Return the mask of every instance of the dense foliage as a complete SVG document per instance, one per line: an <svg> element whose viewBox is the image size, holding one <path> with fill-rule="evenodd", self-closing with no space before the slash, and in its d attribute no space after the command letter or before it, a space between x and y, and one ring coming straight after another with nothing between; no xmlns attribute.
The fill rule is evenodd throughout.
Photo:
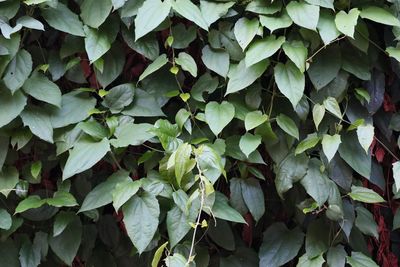
<svg viewBox="0 0 400 267"><path fill-rule="evenodd" d="M400 165L397 140L400 129L400 114L397 110L400 99L400 51L396 40L400 39L400 5L399 1L341 0L279 0L201 1L179 0L0 0L0 266L23 266L190 266L250 267L261 266L396 266L399 247L400 212L396 212L400 195Z"/></svg>

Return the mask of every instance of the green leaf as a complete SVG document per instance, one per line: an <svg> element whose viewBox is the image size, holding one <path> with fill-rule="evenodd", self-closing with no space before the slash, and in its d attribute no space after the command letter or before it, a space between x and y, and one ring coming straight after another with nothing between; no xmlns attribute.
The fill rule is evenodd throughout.
<svg viewBox="0 0 400 267"><path fill-rule="evenodd" d="M281 198L283 198L283 194L293 187L293 183L299 181L307 174L308 164L309 158L303 153L296 156L293 154L289 154L279 165L276 172L275 185L278 193Z"/></svg>
<svg viewBox="0 0 400 267"><path fill-rule="evenodd" d="M12 219L9 213L4 209L0 208L0 228L6 230L10 229L12 225Z"/></svg>
<svg viewBox="0 0 400 267"><path fill-rule="evenodd" d="M84 132L89 135L96 139L98 139L100 140L108 136L108 131L104 126L97 122L98 121L93 120L93 121L80 122L77 126L79 128Z"/></svg>
<svg viewBox="0 0 400 267"><path fill-rule="evenodd" d="M27 98L19 91L15 92L13 95L7 90L1 90L0 88L0 105L3 109L7 111L8 112L1 112L0 115L0 127L2 127L8 124L20 114L24 108L27 102Z"/></svg>
<svg viewBox="0 0 400 267"><path fill-rule="evenodd" d="M226 78L227 74L228 74L230 59L229 53L223 50L216 50L211 48L210 46L206 45L202 50L202 60L206 67L211 70L223 77ZM192 91L193 93L193 88Z"/></svg>
<svg viewBox="0 0 400 267"><path fill-rule="evenodd" d="M289 60L285 65L281 63L277 64L274 69L274 75L275 81L281 93L286 96L295 108L303 96L305 85L305 78L303 73Z"/></svg>
<svg viewBox="0 0 400 267"><path fill-rule="evenodd" d="M393 219L393 226L392 230L395 230L400 228L400 210L399 207L396 211L396 212Z"/></svg>
<svg viewBox="0 0 400 267"><path fill-rule="evenodd" d="M111 0L84 0L80 7L81 11L80 15L84 23L89 26L93 28L97 28L102 24L104 23L111 11L113 6Z"/></svg>
<svg viewBox="0 0 400 267"><path fill-rule="evenodd" d="M17 184L19 180L19 175L18 170L14 167L9 167L7 168L3 168L3 169L0 173L0 193L4 195L7 198L9 194L14 188Z"/></svg>
<svg viewBox="0 0 400 267"><path fill-rule="evenodd" d="M366 153L368 154L369 149L374 139L374 126L370 124L365 124L367 125L361 125L357 127L357 136L361 146L362 146Z"/></svg>
<svg viewBox="0 0 400 267"><path fill-rule="evenodd" d="M259 254L260 262L260 266L282 266L296 257L300 249L303 245L304 235L299 228L294 228L293 230L289 230L283 223L273 223L264 233L263 243L260 248Z"/></svg>
<svg viewBox="0 0 400 267"><path fill-rule="evenodd" d="M228 203L228 199L223 194L219 192L215 192L215 200L214 204L212 208L212 214L217 218L218 218L229 221L240 223L246 223L244 219L239 212L232 208Z"/></svg>
<svg viewBox="0 0 400 267"><path fill-rule="evenodd" d="M343 10L336 14L335 23L338 30L344 34L354 39L354 35L355 27L357 24L357 22L360 12L357 8L353 8L347 13Z"/></svg>
<svg viewBox="0 0 400 267"><path fill-rule="evenodd" d="M256 222L258 222L265 212L265 204L264 195L261 187L258 180L257 180L253 178L248 178L240 182L243 199L243 200Z"/></svg>
<svg viewBox="0 0 400 267"><path fill-rule="evenodd" d="M137 15L135 19L135 41L144 36L153 30L163 22L167 17L169 13L171 8L171 4L170 0L160 1L162 0L145 0L142 6L138 10Z"/></svg>
<svg viewBox="0 0 400 267"><path fill-rule="evenodd" d="M105 31L101 30L93 29L86 26L84 27L85 35L85 49L87 53L89 59L92 64L94 62L103 56L111 47L111 41L108 34Z"/></svg>
<svg viewBox="0 0 400 267"><path fill-rule="evenodd" d="M385 202L385 200L378 194L374 191L370 189L363 187L352 185L351 190L351 191L348 195L354 200L355 200L366 203L376 203Z"/></svg>
<svg viewBox="0 0 400 267"><path fill-rule="evenodd" d="M108 63L104 65L102 72L98 71L97 68L94 68L95 73L98 81L104 88L113 82L122 73L125 62L125 54L121 46L116 42L111 48L104 56L102 59ZM95 63L99 61L93 62Z"/></svg>
<svg viewBox="0 0 400 267"><path fill-rule="evenodd" d="M199 8L189 0L173 0L172 2L172 6L174 10L175 11L180 15L185 18L193 22L205 30L208 30L208 25L206 21L203 17L201 12Z"/></svg>
<svg viewBox="0 0 400 267"><path fill-rule="evenodd" d="M309 149L314 147L319 143L320 139L316 133L311 134L307 135L307 137L298 144L295 150L295 155L300 154Z"/></svg>
<svg viewBox="0 0 400 267"><path fill-rule="evenodd" d="M200 202L193 202L187 210L181 210L178 206L174 206L167 214L167 229L169 238L171 243L171 247L175 247L187 234L192 228L190 224L195 224L196 220L199 210L199 204L194 204Z"/></svg>
<svg viewBox="0 0 400 267"><path fill-rule="evenodd" d="M327 254L327 260L328 266L343 267L345 266L346 258L347 254L342 245L338 245L334 247L330 247Z"/></svg>
<svg viewBox="0 0 400 267"><path fill-rule="evenodd" d="M249 67L246 67L245 60L241 60L239 64L231 68L228 74L229 79L227 87L227 90L225 95L239 91L247 87L256 81L265 71L270 64L269 60L264 60L260 62Z"/></svg>
<svg viewBox="0 0 400 267"><path fill-rule="evenodd" d="M157 267L161 259L163 254L162 254L169 242L168 241L166 242L159 247L154 254L153 261L152 259L151 267Z"/></svg>
<svg viewBox="0 0 400 267"><path fill-rule="evenodd" d="M326 174L319 169L323 164L319 160L311 159L308 168L307 173L300 181L302 185L305 189L308 194L317 202L318 206L322 206L327 200L329 196L330 192L330 188L328 184L328 178Z"/></svg>
<svg viewBox="0 0 400 267"><path fill-rule="evenodd" d="M207 22L208 26L215 22L219 19L227 14L229 10L235 3L236 2L225 2L227 3L215 2L217 3L206 1L200 1L200 9L203 17L206 22Z"/></svg>
<svg viewBox="0 0 400 267"><path fill-rule="evenodd" d="M28 79L26 81L22 88L28 94L36 99L53 105L57 107L61 107L61 100L62 102L61 92L59 88L56 84L52 82L45 76L39 73L36 73Z"/></svg>
<svg viewBox="0 0 400 267"><path fill-rule="evenodd" d="M27 210L41 207L43 205L46 203L44 199L43 201L39 196L35 195L30 195L32 196L29 196L20 202L18 204L16 208L15 209L15 214L17 213L21 213Z"/></svg>
<svg viewBox="0 0 400 267"><path fill-rule="evenodd" d="M14 94L24 83L27 79L32 70L32 58L30 54L26 50L22 49L17 52L17 54L13 59L8 65L3 78L3 81L6 87Z"/></svg>
<svg viewBox="0 0 400 267"><path fill-rule="evenodd" d="M144 123L138 124L128 123L120 126L116 129L115 134L116 139L111 140L112 146L117 147L126 147L130 145L136 146L140 145L144 143L155 135L149 131L153 126L152 124Z"/></svg>
<svg viewBox="0 0 400 267"><path fill-rule="evenodd" d="M181 66L183 70L188 71L193 77L197 77L197 66L195 60L188 54L184 52L181 52L175 60L176 63Z"/></svg>
<svg viewBox="0 0 400 267"><path fill-rule="evenodd" d="M337 77L342 65L341 54L340 50L338 46L330 46L321 52L317 54L313 61L313 62L307 72L315 88L319 90L326 86Z"/></svg>
<svg viewBox="0 0 400 267"><path fill-rule="evenodd" d="M135 87L134 85L130 83L125 83L127 84L122 84L114 87L110 89L105 97L103 102L102 104L106 107L110 109L113 113L117 113L121 111L122 109L132 103L134 97Z"/></svg>
<svg viewBox="0 0 400 267"><path fill-rule="evenodd" d="M126 181L130 180L129 175L126 171L121 170L121 171L116 172L107 178L107 180L99 184L91 191L87 194L81 206L79 212L89 211L108 204L113 201L113 192L117 185Z"/></svg>
<svg viewBox="0 0 400 267"><path fill-rule="evenodd" d="M65 165L63 172L63 180L67 179L90 168L103 158L110 149L110 145L108 139L104 138L101 142L81 141L76 144L72 150Z"/></svg>
<svg viewBox="0 0 400 267"><path fill-rule="evenodd" d="M166 264L166 267L183 267L187 266L187 261L185 257L180 254L176 253L175 253L171 256L169 256L164 260Z"/></svg>
<svg viewBox="0 0 400 267"><path fill-rule="evenodd" d="M324 106L319 104L315 104L312 111L313 119L315 125L317 130L318 130L318 127L322 120L325 114L325 108Z"/></svg>
<svg viewBox="0 0 400 267"><path fill-rule="evenodd" d="M175 152L174 161L175 176L179 186L181 185L181 181L184 175L189 171L190 171L193 165L191 160L190 159L192 152L192 147L191 145L187 143L182 143Z"/></svg>
<svg viewBox="0 0 400 267"><path fill-rule="evenodd" d="M135 96L132 104L122 111L123 114L126 115L141 117L152 117L165 116L161 108L156 99L153 95L151 95L145 91L140 89L136 89L135 92Z"/></svg>
<svg viewBox="0 0 400 267"><path fill-rule="evenodd" d="M257 148L261 143L261 139L262 139L260 135L254 135L250 133L247 133L241 137L239 144L239 146L241 150L246 156L247 157L249 157L250 154L257 149Z"/></svg>
<svg viewBox="0 0 400 267"><path fill-rule="evenodd" d="M258 19L255 18L251 20L244 17L238 20L235 24L234 29L234 34L236 39L242 50L245 50L247 46L248 46L255 36L257 32L259 27L259 23Z"/></svg>
<svg viewBox="0 0 400 267"><path fill-rule="evenodd" d="M284 114L279 114L276 118L277 123L280 128L288 134L292 136L298 140L299 138L299 131L296 124L295 123L292 119Z"/></svg>
<svg viewBox="0 0 400 267"><path fill-rule="evenodd" d="M165 65L168 61L166 54L162 54L149 65L147 67L144 71L140 76L138 81L140 81L142 80Z"/></svg>
<svg viewBox="0 0 400 267"><path fill-rule="evenodd" d="M364 177L369 179L371 174L371 156L370 151L367 155L364 150L359 143L356 134L352 132L341 136L343 144L339 147L339 151L340 155L346 162L348 164L357 172Z"/></svg>
<svg viewBox="0 0 400 267"><path fill-rule="evenodd" d="M77 216L75 213L71 212L66 212L62 211L56 215L55 220L53 226L53 237L60 235L66 228L69 224L75 220Z"/></svg>
<svg viewBox="0 0 400 267"><path fill-rule="evenodd" d="M328 111L332 114L341 119L343 116L341 112L340 107L336 99L332 97L329 97L323 101L323 104L326 110Z"/></svg>
<svg viewBox="0 0 400 267"><path fill-rule="evenodd" d="M301 72L304 72L305 70L306 61L308 52L307 49L301 41L293 41L291 42L285 42L282 47L284 52L288 57L297 67Z"/></svg>
<svg viewBox="0 0 400 267"><path fill-rule="evenodd" d="M400 27L400 22L393 14L386 10L382 8L375 6L371 6L369 7L363 8L360 14L360 17L364 19L368 19L373 21L379 23L392 26Z"/></svg>
<svg viewBox="0 0 400 267"><path fill-rule="evenodd" d="M324 134L323 137L321 144L322 142L322 148L324 153L328 160L329 163L335 155L341 143L341 139L339 134L332 135Z"/></svg>
<svg viewBox="0 0 400 267"><path fill-rule="evenodd" d="M296 267L322 267L325 262L325 260L322 255L316 256L318 257L310 258L306 255L308 254L305 254L299 258L299 261Z"/></svg>
<svg viewBox="0 0 400 267"><path fill-rule="evenodd" d="M63 127L80 122L84 120L89 116L89 112L95 107L96 103L96 99L87 97L79 92L73 91L69 93L62 96L61 104L61 108L56 108L52 109L51 118L53 128L59 128Z"/></svg>
<svg viewBox="0 0 400 267"><path fill-rule="evenodd" d="M306 255L311 259L323 254L328 250L330 241L329 234L326 230L326 225L322 218L311 222L308 226L305 245Z"/></svg>
<svg viewBox="0 0 400 267"><path fill-rule="evenodd" d="M8 267L20 267L20 262L18 258L18 251L14 242L12 239L7 239L4 241L0 242L0 256L2 259L2 264L3 264Z"/></svg>
<svg viewBox="0 0 400 267"><path fill-rule="evenodd" d="M278 29L286 28L290 27L293 23L292 19L290 17L285 10L281 15L280 17L273 17L265 16L261 15L259 16L261 25L269 29L271 33Z"/></svg>
<svg viewBox="0 0 400 267"><path fill-rule="evenodd" d="M351 256L346 256L347 263L351 266L354 267L362 267L366 266L371 267L378 267L378 265L370 258L366 256L362 253L360 252L356 252L352 251L351 254Z"/></svg>
<svg viewBox="0 0 400 267"><path fill-rule="evenodd" d="M72 263L77 253L82 240L82 224L78 216L72 222L67 225L64 231L60 234L56 236L49 236L49 244L52 250L66 265L71 266Z"/></svg>
<svg viewBox="0 0 400 267"><path fill-rule="evenodd" d="M157 199L152 195L148 193L145 193L141 196L134 195L127 203L122 206L122 209L124 214L124 218L123 220L129 237L140 254L144 251L151 241L157 229L159 221L160 209Z"/></svg>
<svg viewBox="0 0 400 267"><path fill-rule="evenodd" d="M140 188L142 184L140 180L134 181L130 180L126 180L126 181L121 182L116 185L112 192L112 199L113 205L115 210L118 211L122 205L126 203L129 199L137 193Z"/></svg>
<svg viewBox="0 0 400 267"><path fill-rule="evenodd" d="M355 220L355 224L358 229L363 233L366 235L372 236L376 238L377 239L379 238L378 231L378 227L374 219L372 214L366 209L360 206L356 208L357 216Z"/></svg>
<svg viewBox="0 0 400 267"><path fill-rule="evenodd" d="M70 207L77 206L78 204L76 201L76 200L73 195L68 192L63 191L59 191L54 194L53 198L51 198L45 199L45 202L51 206L58 207Z"/></svg>
<svg viewBox="0 0 400 267"><path fill-rule="evenodd" d="M53 130L49 114L44 110L40 108L33 106L28 106L20 115L24 125L29 127L32 133L39 137L41 139L50 143L53 143Z"/></svg>
<svg viewBox="0 0 400 267"><path fill-rule="evenodd" d="M262 112L260 111L254 111L246 114L245 121L245 125L246 131L253 129L262 124L268 120L268 116L266 114L262 114Z"/></svg>
<svg viewBox="0 0 400 267"><path fill-rule="evenodd" d="M69 10L67 6L59 2L55 8L51 7L51 8L42 9L41 14L48 24L52 27L58 30L77 36L84 37L85 35L83 29L83 25L78 16L70 10Z"/></svg>
<svg viewBox="0 0 400 267"><path fill-rule="evenodd" d="M235 108L231 103L224 101L220 104L214 101L207 103L205 110L205 119L211 130L216 136L231 122L234 117L235 113Z"/></svg>
<svg viewBox="0 0 400 267"><path fill-rule="evenodd" d="M387 52L389 56L394 58L395 59L400 62L400 49L393 47L387 47L385 51Z"/></svg>
<svg viewBox="0 0 400 267"><path fill-rule="evenodd" d="M392 164L393 177L395 182L395 184L396 192L400 190L400 161L397 161Z"/></svg>
<svg viewBox="0 0 400 267"><path fill-rule="evenodd" d="M245 62L247 67L249 67L265 59L270 57L278 51L283 43L285 42L285 37L283 36L276 38L275 35L269 35L269 36L263 39L252 42L248 49L246 53Z"/></svg>
<svg viewBox="0 0 400 267"><path fill-rule="evenodd" d="M321 10L320 16L317 27L319 33L325 45L328 45L340 35L340 33L336 27L335 20L335 18L332 13L326 10Z"/></svg>
<svg viewBox="0 0 400 267"><path fill-rule="evenodd" d="M302 27L312 30L316 30L317 24L318 24L319 14L320 9L319 6L311 5L308 4L303 2L291 1L286 7L288 14L295 24L296 24Z"/></svg>

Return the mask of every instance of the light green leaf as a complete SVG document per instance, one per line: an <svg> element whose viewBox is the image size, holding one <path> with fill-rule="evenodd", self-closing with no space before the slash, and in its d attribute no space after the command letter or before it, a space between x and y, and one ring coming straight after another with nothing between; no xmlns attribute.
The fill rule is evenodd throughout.
<svg viewBox="0 0 400 267"><path fill-rule="evenodd" d="M151 267L158 267L158 265L161 259L163 254L162 254L169 242L168 241L166 242L159 247L154 254L153 261L152 259Z"/></svg>
<svg viewBox="0 0 400 267"><path fill-rule="evenodd" d="M69 10L67 6L61 3L58 3L56 8L48 8L41 10L41 14L49 25L54 28L61 31L77 36L84 37L85 33L83 30L83 25L78 16L70 10Z"/></svg>
<svg viewBox="0 0 400 267"><path fill-rule="evenodd" d="M198 202L192 202L189 210L181 210L178 206L174 206L167 214L167 229L169 238L171 243L171 247L176 246L187 234L192 228L190 224L195 223L197 215L199 211L199 206Z"/></svg>
<svg viewBox="0 0 400 267"><path fill-rule="evenodd" d="M22 92L18 91L13 94L15 95L13 95L7 90L1 90L0 88L0 107L8 112L1 112L0 115L0 127L2 127L8 124L20 114L24 108L27 102L27 98L24 96Z"/></svg>
<svg viewBox="0 0 400 267"><path fill-rule="evenodd" d="M310 134L303 140L298 144L295 151L295 155L302 153L307 150L314 147L319 143L320 139L316 133L311 133L313 134Z"/></svg>
<svg viewBox="0 0 400 267"><path fill-rule="evenodd" d="M392 26L400 27L400 21L393 14L386 10L382 8L375 6L371 6L369 7L363 8L360 14L360 17L364 19L368 19L373 21L379 23Z"/></svg>
<svg viewBox="0 0 400 267"><path fill-rule="evenodd" d="M20 202L18 204L16 208L15 209L15 214L17 213L21 213L27 210L31 209L38 208L45 204L45 200L42 200L39 196L35 195L30 195L32 196L29 196Z"/></svg>
<svg viewBox="0 0 400 267"><path fill-rule="evenodd" d="M251 20L244 17L238 20L235 24L234 29L234 34L236 39L238 43L242 49L243 51L248 46L255 36L257 32L259 27L259 23L258 19L255 18Z"/></svg>
<svg viewBox="0 0 400 267"><path fill-rule="evenodd" d="M197 66L195 60L188 54L184 52L181 52L175 60L176 63L181 66L183 70L188 71L193 77L197 77Z"/></svg>
<svg viewBox="0 0 400 267"><path fill-rule="evenodd" d="M341 119L343 115L342 115L339 104L338 103L336 99L332 97L329 97L323 101L323 104L326 110L330 112L332 114Z"/></svg>
<svg viewBox="0 0 400 267"><path fill-rule="evenodd" d="M294 107L298 104L301 99L302 98L305 86L305 78L303 73L289 60L285 65L281 63L277 64L274 69L274 75L275 81L281 93L287 97Z"/></svg>
<svg viewBox="0 0 400 267"><path fill-rule="evenodd" d="M266 114L262 114L262 112L260 111L254 111L246 114L245 121L245 125L246 131L253 129L262 124L268 120L268 116Z"/></svg>
<svg viewBox="0 0 400 267"><path fill-rule="evenodd" d="M211 130L216 136L229 124L234 117L235 113L235 108L231 103L224 101L220 104L214 101L207 103L205 110L205 119Z"/></svg>
<svg viewBox="0 0 400 267"><path fill-rule="evenodd" d="M373 260L362 253L360 252L356 252L352 251L351 254L351 256L346 256L347 262L350 266L355 267L378 267L378 266Z"/></svg>
<svg viewBox="0 0 400 267"><path fill-rule="evenodd" d="M12 192L14 188L17 184L19 180L19 175L18 170L14 167L10 167L6 168L3 168L0 172L0 193L4 195L7 198L10 192Z"/></svg>
<svg viewBox="0 0 400 267"><path fill-rule="evenodd" d="M59 191L54 194L53 198L48 198L43 200L48 204L48 205L56 207L70 207L77 206L78 204L75 198L71 193L63 191Z"/></svg>
<svg viewBox="0 0 400 267"><path fill-rule="evenodd" d="M370 124L364 124L366 125L361 125L357 127L357 136L361 146L362 146L366 153L368 154L369 149L374 139L374 126Z"/></svg>
<svg viewBox="0 0 400 267"><path fill-rule="evenodd" d="M27 79L32 70L32 58L30 54L26 50L22 49L17 52L17 54L13 59L8 65L3 78L3 82L12 93L13 93L21 87Z"/></svg>
<svg viewBox="0 0 400 267"><path fill-rule="evenodd" d="M130 145L137 146L142 144L154 136L154 134L149 131L154 125L147 123L142 123L138 124L128 123L129 124L124 124L120 126L116 129L115 135L117 139L111 141L112 146L117 147L126 147Z"/></svg>
<svg viewBox="0 0 400 267"><path fill-rule="evenodd" d="M192 151L192 147L191 145L187 143L182 143L178 148L175 153L174 159L175 175L176 179L179 186L180 186L183 176L189 171L190 171L193 165L191 160L190 159Z"/></svg>
<svg viewBox="0 0 400 267"><path fill-rule="evenodd" d="M162 54L149 65L147 67L141 75L140 74L139 81L141 81L142 80L165 65L168 61L166 54Z"/></svg>
<svg viewBox="0 0 400 267"><path fill-rule="evenodd" d="M233 67L228 74L229 79L227 87L227 90L225 95L239 91L245 88L255 82L265 71L270 64L269 60L264 60L260 62L249 67L246 67L245 60L241 60L239 64Z"/></svg>
<svg viewBox="0 0 400 267"><path fill-rule="evenodd" d="M201 57L203 62L207 68L215 72L225 78L226 78L227 74L228 74L230 59L229 53L224 50L219 50L213 49L208 45L206 45L202 50L202 57ZM205 2L207 1L203 1L201 2Z"/></svg>
<svg viewBox="0 0 400 267"><path fill-rule="evenodd" d="M328 160L328 162L330 162L336 153L341 143L341 139L339 134L332 135L324 134L323 137L322 141L322 145L323 151Z"/></svg>
<svg viewBox="0 0 400 267"><path fill-rule="evenodd" d="M318 256L310 259L307 255L308 254L305 254L299 258L299 261L296 267L322 267L325 262L325 260L323 256L321 255Z"/></svg>
<svg viewBox="0 0 400 267"><path fill-rule="evenodd" d="M294 228L293 230L289 230L283 223L273 223L264 233L263 243L260 248L259 254L260 262L260 266L272 267L273 266L282 266L296 257L299 251L303 244L304 236L303 232L298 228Z"/></svg>
<svg viewBox="0 0 400 267"><path fill-rule="evenodd" d="M93 109L96 104L96 99L88 97L81 93L76 91L73 91L69 93L62 96L61 104L61 108L56 108L52 109L51 118L53 128L59 128L85 120L89 115L89 111Z"/></svg>
<svg viewBox="0 0 400 267"><path fill-rule="evenodd" d="M67 179L90 168L103 158L110 149L110 145L108 139L104 138L101 142L95 142L83 140L77 143L72 150L65 165L63 172L63 180Z"/></svg>
<svg viewBox="0 0 400 267"><path fill-rule="evenodd" d="M124 182L130 180L129 173L123 170L116 172L109 177L103 182L99 184L87 194L80 208L79 212L89 211L108 204L113 201L113 193L117 185Z"/></svg>
<svg viewBox="0 0 400 267"><path fill-rule="evenodd" d="M151 241L157 229L159 221L160 209L158 201L154 196L150 194L145 192L140 196L136 195L131 198L127 203L122 206L122 209L124 214L124 218L123 220L129 237L140 254L144 251Z"/></svg>
<svg viewBox="0 0 400 267"><path fill-rule="evenodd" d="M199 8L189 0L173 0L172 2L172 6L175 11L180 15L185 18L193 22L205 30L208 30L208 25L206 21L203 17L201 12Z"/></svg>
<svg viewBox="0 0 400 267"><path fill-rule="evenodd" d="M16 23L18 26L18 24L23 26L24 27L28 28L33 29L44 31L44 25L39 21L31 17L27 16L23 16L19 18L18 19Z"/></svg>
<svg viewBox="0 0 400 267"><path fill-rule="evenodd" d="M112 192L112 199L113 205L115 210L118 211L122 205L123 205L133 196L137 193L141 186L142 185L141 180L133 181L129 178L128 180L118 183L115 187Z"/></svg>
<svg viewBox="0 0 400 267"><path fill-rule="evenodd" d="M313 119L315 125L317 130L318 130L318 127L322 120L325 114L325 108L324 106L319 104L315 104L312 111Z"/></svg>
<svg viewBox="0 0 400 267"><path fill-rule="evenodd" d="M215 194L215 200L214 204L212 208L212 214L217 218L218 218L229 221L240 223L246 223L244 219L239 212L234 209L228 204L228 200L225 195L221 193L216 191Z"/></svg>
<svg viewBox="0 0 400 267"><path fill-rule="evenodd" d="M400 49L393 47L388 47L387 46L386 51L390 57L392 57L398 61L400 62Z"/></svg>
<svg viewBox="0 0 400 267"><path fill-rule="evenodd" d="M343 144L339 147L339 151L340 155L346 162L348 164L357 172L364 177L369 179L371 175L371 155L369 152L367 155L359 143L356 134L353 132L347 133L341 135L342 140Z"/></svg>
<svg viewBox="0 0 400 267"><path fill-rule="evenodd" d="M10 228L12 225L12 219L9 213L4 209L0 208L0 228L6 230L10 229Z"/></svg>
<svg viewBox="0 0 400 267"><path fill-rule="evenodd" d="M261 143L261 139L262 139L260 135L255 135L248 133L247 133L241 137L239 144L239 146L241 150L246 156L247 158L254 150L258 149L257 148Z"/></svg>
<svg viewBox="0 0 400 267"><path fill-rule="evenodd" d="M327 254L327 260L328 266L343 267L345 266L346 258L347 254L342 245L338 245L334 247L330 247Z"/></svg>
<svg viewBox="0 0 400 267"><path fill-rule="evenodd" d="M306 71L305 70L306 61L308 52L307 49L301 41L293 41L291 42L285 42L282 47L284 52L288 57L297 67L302 72Z"/></svg>
<svg viewBox="0 0 400 267"><path fill-rule="evenodd" d="M81 122L76 126L79 128L84 132L89 135L96 139L98 139L100 140L108 136L109 132L108 131L103 125L98 122L94 120L91 121Z"/></svg>
<svg viewBox="0 0 400 267"><path fill-rule="evenodd" d="M277 123L280 128L288 134L292 136L298 140L299 138L299 131L296 124L295 123L292 119L284 114L279 114L276 118Z"/></svg>
<svg viewBox="0 0 400 267"><path fill-rule="evenodd" d="M318 24L319 14L320 9L319 6L311 5L308 4L303 2L291 1L286 7L288 14L295 24L296 24L302 27L312 30L316 30L317 24Z"/></svg>
<svg viewBox="0 0 400 267"><path fill-rule="evenodd" d="M80 7L81 11L81 15L80 15L84 23L89 26L93 28L97 28L102 24L103 24L109 15L112 9L112 4L111 0L84 0Z"/></svg>
<svg viewBox="0 0 400 267"><path fill-rule="evenodd" d="M336 14L335 20L335 24L338 30L347 36L354 38L354 35L355 27L357 24L357 22L360 12L357 8L353 8L347 13L343 10Z"/></svg>
<svg viewBox="0 0 400 267"><path fill-rule="evenodd" d="M275 35L269 35L269 36L261 40L259 40L252 42L248 49L246 53L245 59L246 67L249 67L265 59L270 57L279 50L281 46L285 41L285 37L283 36L276 38Z"/></svg>
<svg viewBox="0 0 400 267"><path fill-rule="evenodd" d="M272 17L260 15L260 22L262 26L267 28L269 29L271 33L278 29L287 28L291 26L293 22L285 10L280 17Z"/></svg>
<svg viewBox="0 0 400 267"><path fill-rule="evenodd" d="M354 200L355 200L366 203L376 203L385 202L385 201L381 196L371 189L370 189L363 187L352 185L351 190L351 191L348 195Z"/></svg>
<svg viewBox="0 0 400 267"><path fill-rule="evenodd" d="M105 31L90 28L86 26L85 25L84 29L86 36L84 40L85 40L85 49L87 53L89 59L92 64L94 62L103 56L111 47L111 41L108 35Z"/></svg>
<svg viewBox="0 0 400 267"><path fill-rule="evenodd" d="M44 110L38 107L32 106L28 106L20 115L24 125L29 127L32 133L39 137L41 139L50 143L53 143L53 130L49 113Z"/></svg>
<svg viewBox="0 0 400 267"><path fill-rule="evenodd" d="M397 161L392 164L393 177L395 182L395 184L396 192L400 190L400 161Z"/></svg>
<svg viewBox="0 0 400 267"><path fill-rule="evenodd" d="M145 0L142 6L138 10L137 15L135 19L135 40L137 40L153 30L163 22L167 17L170 11L171 7L171 0L160 1L162 0Z"/></svg>
<svg viewBox="0 0 400 267"><path fill-rule="evenodd" d="M200 3L200 8L202 16L207 23L208 26L215 22L220 18L227 14L229 10L235 3L236 2L214 2L201 0Z"/></svg>
<svg viewBox="0 0 400 267"><path fill-rule="evenodd" d="M265 204L264 195L258 180L257 180L253 178L248 178L240 182L243 199L243 200L256 222L258 222L265 212Z"/></svg>
<svg viewBox="0 0 400 267"><path fill-rule="evenodd" d="M331 12L326 10L321 10L320 16L317 27L319 33L325 45L327 45L337 38L340 34L340 33L336 27L335 20L334 21L335 18Z"/></svg>
<svg viewBox="0 0 400 267"><path fill-rule="evenodd" d="M36 73L28 79L27 79L22 88L28 94L36 99L53 105L57 107L61 107L61 92L58 86L47 78L47 77L40 73Z"/></svg>

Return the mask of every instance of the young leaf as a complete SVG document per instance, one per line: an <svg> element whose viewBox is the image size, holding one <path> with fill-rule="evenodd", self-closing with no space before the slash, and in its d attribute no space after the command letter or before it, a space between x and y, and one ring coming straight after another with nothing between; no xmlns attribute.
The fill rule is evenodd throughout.
<svg viewBox="0 0 400 267"><path fill-rule="evenodd" d="M343 118L341 117L343 116L341 112L340 107L336 99L332 97L329 97L323 101L323 104L326 110L330 112L332 114L339 118Z"/></svg>
<svg viewBox="0 0 400 267"><path fill-rule="evenodd" d="M372 144L374 137L374 126L370 124L365 124L367 125L361 125L357 127L357 136L359 141L361 145L364 149L367 154L371 144Z"/></svg>
<svg viewBox="0 0 400 267"><path fill-rule="evenodd" d="M260 111L254 111L246 114L245 121L245 125L246 131L253 129L262 124L268 120L268 116L266 114L262 114L262 112Z"/></svg>
<svg viewBox="0 0 400 267"><path fill-rule="evenodd" d="M246 156L247 158L254 150L258 149L257 148L261 143L261 136L259 135L255 135L248 133L247 133L241 137L239 144L239 146L241 150Z"/></svg>
<svg viewBox="0 0 400 267"><path fill-rule="evenodd" d="M292 136L297 139L299 139L299 131L294 121L289 117L283 114L281 114L276 117L276 119L277 123L280 128L288 134Z"/></svg>
<svg viewBox="0 0 400 267"><path fill-rule="evenodd" d="M216 102L212 101L207 104L205 110L205 119L211 130L216 136L224 129L234 117L235 113L235 109L233 105L231 103L224 101L220 104Z"/></svg>
<svg viewBox="0 0 400 267"><path fill-rule="evenodd" d="M323 151L328 160L328 162L330 162L336 153L341 143L341 139L339 134L336 134L332 136L324 133L322 141L322 145Z"/></svg>
<svg viewBox="0 0 400 267"><path fill-rule="evenodd" d="M305 86L305 78L303 73L289 60L285 65L281 63L277 64L274 69L274 75L275 81L281 93L285 95L295 108L301 99L302 98Z"/></svg>
<svg viewBox="0 0 400 267"><path fill-rule="evenodd" d="M192 57L188 54L184 52L181 52L175 60L176 63L181 66L183 70L188 71L193 77L197 77L197 67L196 63Z"/></svg>
<svg viewBox="0 0 400 267"><path fill-rule="evenodd" d="M357 24L357 22L360 12L357 8L353 8L347 13L343 10L336 14L335 23L338 30L344 34L354 39L354 35L355 27Z"/></svg>

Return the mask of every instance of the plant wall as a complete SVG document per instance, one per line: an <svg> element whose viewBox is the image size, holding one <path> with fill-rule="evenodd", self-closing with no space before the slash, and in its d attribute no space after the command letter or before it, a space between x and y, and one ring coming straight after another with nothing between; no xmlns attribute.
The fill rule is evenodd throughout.
<svg viewBox="0 0 400 267"><path fill-rule="evenodd" d="M397 209L400 185L400 155L398 147L400 86L400 48L396 47L400 34L400 5L399 1L341 0L238 0L195 0L0 0L0 257L2 266L95 266L243 267L306 266L356 267L363 266L398 266L400 214Z"/></svg>

